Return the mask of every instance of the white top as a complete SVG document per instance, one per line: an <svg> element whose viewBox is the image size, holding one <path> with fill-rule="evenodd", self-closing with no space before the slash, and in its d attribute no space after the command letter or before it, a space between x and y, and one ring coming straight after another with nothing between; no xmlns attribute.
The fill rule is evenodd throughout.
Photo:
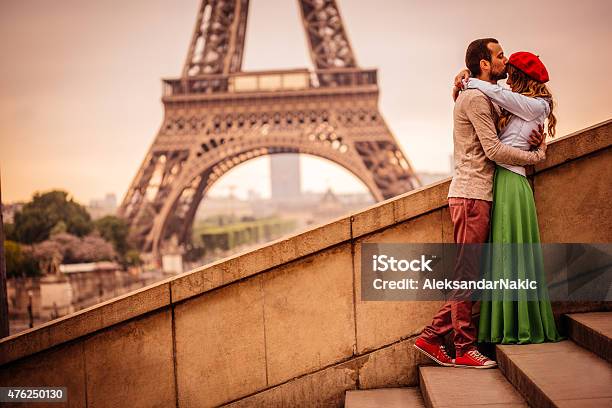
<svg viewBox="0 0 612 408"><path fill-rule="evenodd" d="M513 114L509 119L506 126L498 136L501 142L507 145L524 150L529 150L533 147L529 144L530 137L532 130L537 129L539 125L543 125L550 112L550 106L546 99L538 97L528 97L497 85L471 77L467 82L467 88L475 88L480 90L496 104ZM526 174L524 166L519 166L497 163L501 166L511 171L525 176Z"/></svg>

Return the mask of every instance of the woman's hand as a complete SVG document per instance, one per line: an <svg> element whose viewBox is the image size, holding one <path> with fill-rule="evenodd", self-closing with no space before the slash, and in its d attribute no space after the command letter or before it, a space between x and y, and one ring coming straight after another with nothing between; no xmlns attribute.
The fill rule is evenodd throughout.
<svg viewBox="0 0 612 408"><path fill-rule="evenodd" d="M461 90L459 87L455 86L454 86L452 91L452 95L453 101L457 101L456 100L458 97Z"/></svg>
<svg viewBox="0 0 612 408"><path fill-rule="evenodd" d="M465 70L460 71L458 75L455 77L454 81L454 85L452 93L453 101L456 101L457 98L460 92L460 91L465 89L465 86L464 81L467 81L470 77L471 72L467 69L463 69Z"/></svg>
<svg viewBox="0 0 612 408"><path fill-rule="evenodd" d="M544 151L542 152L546 153L547 147L546 141L545 137L544 137L539 145L537 146L539 150Z"/></svg>
<svg viewBox="0 0 612 408"><path fill-rule="evenodd" d="M463 80L466 80L470 78L470 72L468 69L464 69L458 73L454 80L454 86L461 88L463 91L464 87Z"/></svg>

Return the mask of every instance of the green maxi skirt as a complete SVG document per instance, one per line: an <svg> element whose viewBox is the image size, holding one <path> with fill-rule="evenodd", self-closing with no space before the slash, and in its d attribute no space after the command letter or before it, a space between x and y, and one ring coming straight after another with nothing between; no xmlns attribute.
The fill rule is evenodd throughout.
<svg viewBox="0 0 612 408"><path fill-rule="evenodd" d="M488 256L484 257L489 266L484 268L486 278L494 280L504 278L513 279L517 278L536 280L539 294L537 298L527 297L525 292L514 293L513 300L505 300L506 296L495 293L484 294L481 306L478 336L478 342L510 344L542 343L548 341L558 341L562 339L556 328L551 305L547 295L546 281L542 253L539 246L527 245L528 250L521 252L519 256L508 262L508 247L518 247L514 245L495 245L505 244L540 243L540 238L533 192L526 178L497 165L494 178L493 199Z"/></svg>

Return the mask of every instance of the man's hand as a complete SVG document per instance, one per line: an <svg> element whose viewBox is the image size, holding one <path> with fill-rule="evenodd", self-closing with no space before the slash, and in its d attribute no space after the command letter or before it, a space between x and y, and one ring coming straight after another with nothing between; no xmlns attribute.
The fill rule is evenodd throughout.
<svg viewBox="0 0 612 408"><path fill-rule="evenodd" d="M469 79L470 75L470 71L466 69L464 69L455 77L454 81L454 85L452 93L453 100L454 102L458 98L459 94L464 88L464 86L463 81Z"/></svg>
<svg viewBox="0 0 612 408"><path fill-rule="evenodd" d="M544 127L543 125L539 125L537 131L536 129L532 130L532 132L530 136L530 142L529 140L530 145L539 147L546 137L546 133L544 133Z"/></svg>

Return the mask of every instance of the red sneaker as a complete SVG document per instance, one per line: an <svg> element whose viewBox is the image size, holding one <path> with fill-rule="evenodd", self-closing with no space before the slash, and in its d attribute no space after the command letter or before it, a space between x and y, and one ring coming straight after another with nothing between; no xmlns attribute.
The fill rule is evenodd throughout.
<svg viewBox="0 0 612 408"><path fill-rule="evenodd" d="M414 347L422 353L429 357L439 364L443 366L450 367L454 367L454 360L446 353L445 346L432 344L419 337L415 341Z"/></svg>
<svg viewBox="0 0 612 408"><path fill-rule="evenodd" d="M485 369L497 367L497 363L494 361L483 355L477 350L471 350L460 356L458 355L455 360L455 365L456 367Z"/></svg>

